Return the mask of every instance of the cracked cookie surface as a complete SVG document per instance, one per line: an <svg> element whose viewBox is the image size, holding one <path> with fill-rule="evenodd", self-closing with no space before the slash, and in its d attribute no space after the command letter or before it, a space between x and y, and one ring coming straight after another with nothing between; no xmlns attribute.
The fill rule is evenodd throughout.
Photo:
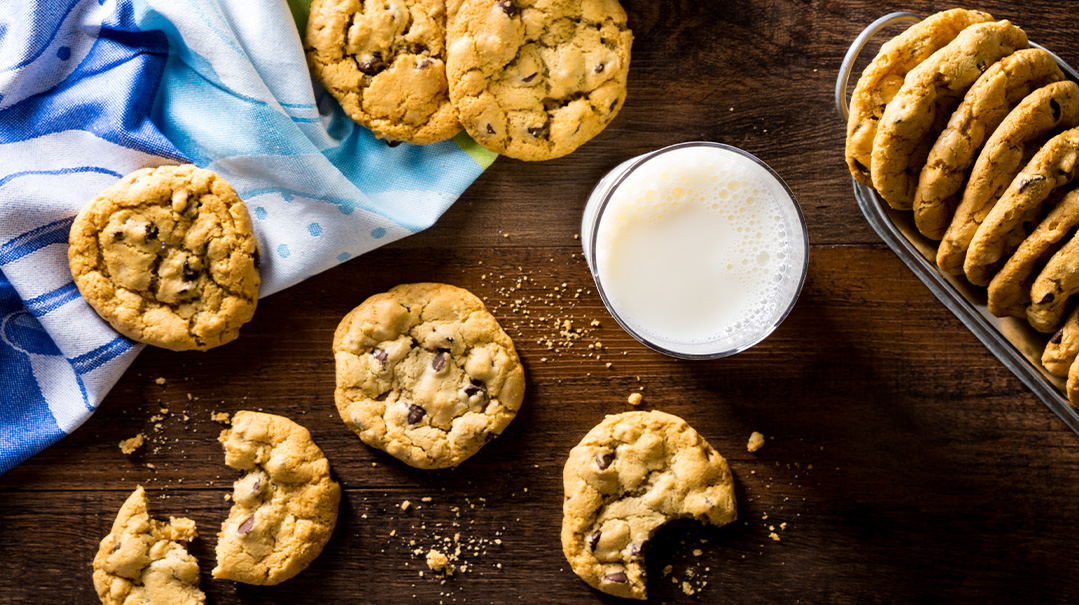
<svg viewBox="0 0 1079 605"><path fill-rule="evenodd" d="M1063 80L1064 76L1052 54L1042 49L1023 49L1003 58L988 68L970 88L931 149L927 161L918 178L913 207L916 225L922 234L932 239L941 240L950 224L957 207L962 187L967 180L968 172L982 146L1011 110L1034 90L1057 81Z"/></svg>
<svg viewBox="0 0 1079 605"><path fill-rule="evenodd" d="M446 73L445 30L447 9L444 0L315 0L312 4L305 39L305 51L312 74L339 102L346 113L356 122L368 128L379 138L417 144L428 144L448 139L460 131L456 108L450 103Z"/></svg>
<svg viewBox="0 0 1079 605"><path fill-rule="evenodd" d="M488 149L518 159L530 161L553 159L569 153L601 132L617 114L625 99L632 38L623 8L616 0L463 0L448 33L447 71L450 84L450 96L460 113L461 124L474 139Z"/></svg>
<svg viewBox="0 0 1079 605"><path fill-rule="evenodd" d="M172 605L199 605L205 602L205 595L199 588L199 569L196 559L186 551L186 544L197 536L195 522L185 518L172 518L166 523L150 518L147 498L142 487L138 486L121 507L109 533L102 541L93 562L93 582L101 602L106 605L126 605L146 603L166 603Z"/></svg>
<svg viewBox="0 0 1079 605"><path fill-rule="evenodd" d="M333 346L336 363L336 404L343 421L366 443L420 469L444 468L460 464L505 430L521 406L525 387L524 372L512 341L479 299L466 290L445 284L422 283L401 285L371 297L344 317L336 330Z"/></svg>
<svg viewBox="0 0 1079 605"><path fill-rule="evenodd" d="M885 109L873 141L871 175L874 188L893 209L911 210L918 179L933 144L967 91L988 68L1003 57L1028 46L1026 32L1006 21L974 24L961 31L956 38L908 73L901 88Z"/></svg>
<svg viewBox="0 0 1079 605"><path fill-rule="evenodd" d="M1070 81L1061 81L1039 88L1026 97L1004 120L988 139L976 161L958 207L945 235L938 248L936 260L938 267L944 272L955 275L963 274L963 265L970 242L979 227L1016 175L1057 129L1069 129L1079 125L1079 86Z"/></svg>
<svg viewBox="0 0 1079 605"><path fill-rule="evenodd" d="M574 572L594 588L615 596L646 599L646 583L643 550L647 542L662 525L674 519L691 518L722 527L737 518L732 475L725 460L682 418L657 411L611 414L590 431L571 451L564 468L564 496L561 538L564 553Z"/></svg>
<svg viewBox="0 0 1079 605"><path fill-rule="evenodd" d="M136 170L102 192L78 213L70 230L68 259L73 276L81 295L115 330L134 340L173 350L205 350L235 340L241 326L252 318L257 302L259 284L258 245L246 207L229 184L211 171L187 165Z"/></svg>
<svg viewBox="0 0 1079 605"><path fill-rule="evenodd" d="M331 478L327 459L305 428L282 416L241 410L234 415L231 428L221 432L219 439L225 450L227 465L246 473L234 483L233 506L221 529L216 550L217 566L213 571L213 577L258 585L274 585L289 579L304 570L320 553L331 536L336 523L340 494L339 484Z"/></svg>
<svg viewBox="0 0 1079 605"><path fill-rule="evenodd" d="M975 285L987 285L1008 256L1014 252L1040 218L1044 207L1054 191L1071 183L1079 176L1079 128L1073 128L1053 138L1044 145L1018 174L975 232L968 248L963 267L968 280ZM1034 301L1040 300L1031 293Z"/></svg>
<svg viewBox="0 0 1079 605"><path fill-rule="evenodd" d="M850 100L845 153L848 166L853 177L867 185L872 185L870 171L873 141L878 123L886 107L901 87L907 73L950 42L964 29L975 23L992 21L991 15L982 12L962 9L952 9L934 14L915 24L882 46L874 60L866 67L858 81Z"/></svg>

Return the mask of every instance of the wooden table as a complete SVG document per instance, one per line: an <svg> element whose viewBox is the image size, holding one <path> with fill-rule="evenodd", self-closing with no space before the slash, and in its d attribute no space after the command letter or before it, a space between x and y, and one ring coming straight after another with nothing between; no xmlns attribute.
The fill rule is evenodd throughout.
<svg viewBox="0 0 1079 605"><path fill-rule="evenodd" d="M188 515L197 521L202 536L191 547L203 566L203 587L213 603L423 603L608 602L570 572L559 547L563 465L568 450L605 415L629 410L625 397L643 387L644 406L683 416L726 456L735 476L740 520L722 530L684 523L663 530L649 547L650 595L659 602L1079 601L1079 550L1070 525L1079 517L1079 439L992 357L876 237L855 207L842 155L844 126L833 110L832 90L842 54L861 28L885 11L907 9L926 14L952 6L945 3L878 4L845 0L720 0L664 2L625 0L635 38L628 102L603 134L569 157L541 164L499 159L431 230L349 262L261 302L256 317L236 342L204 354L146 350L78 432L0 478L0 600L15 603L95 603L89 564L121 503L137 483L148 487L157 516ZM641 346L617 327L596 294L576 237L584 201L600 175L627 157L694 138L733 144L764 159L788 182L805 212L812 246L806 287L793 313L768 340L730 359L691 363L666 358ZM516 342L529 376L525 407L503 436L456 470L419 471L365 446L342 424L333 405L334 364L329 345L338 319L368 296L404 281L456 283L482 296ZM345 490L337 531L319 559L303 574L277 587L260 588L210 580L215 534L230 505L224 498L237 474L225 466L211 412L256 409L288 416L309 427ZM1079 66L1079 12L1070 4L1037 0L1017 5L989 0L979 7L1024 26L1032 38ZM469 570L440 583L413 552L459 533ZM585 333L572 347L543 345L567 318ZM153 440L132 457L122 455L116 443L141 431ZM747 454L745 441L755 429L769 437L762 451ZM158 430L152 417L168 407ZM683 580L698 594L683 595Z"/></svg>

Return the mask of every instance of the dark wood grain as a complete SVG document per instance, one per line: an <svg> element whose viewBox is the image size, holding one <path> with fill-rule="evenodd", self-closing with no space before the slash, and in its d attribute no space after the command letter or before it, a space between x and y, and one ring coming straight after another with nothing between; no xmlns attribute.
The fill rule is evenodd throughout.
<svg viewBox="0 0 1079 605"><path fill-rule="evenodd" d="M137 483L148 487L156 515L190 515L202 533L191 548L203 564L203 587L214 603L420 603L609 602L570 572L559 547L562 466L569 449L606 414L629 410L625 396L643 387L644 406L682 415L728 458L736 479L740 521L721 530L687 522L663 530L648 547L650 592L657 602L1079 602L1079 551L1070 526L1079 515L1079 440L946 311L873 233L855 207L842 157L843 126L831 100L836 71L848 44L867 23L886 11L905 9L927 14L951 5L786 0L679 2L625 1L636 36L627 106L605 133L569 157L541 164L499 159L433 229L337 267L261 302L256 317L236 342L203 354L145 351L89 421L71 436L0 478L0 596L9 603L94 603L89 564L122 501ZM739 145L770 163L794 190L806 216L813 246L806 288L791 316L768 340L730 359L687 363L652 353L617 328L595 293L575 236L587 193L605 170L640 152L693 138ZM517 343L529 377L525 405L504 435L454 471L418 471L362 444L340 421L332 402L334 371L330 344L338 319L367 296L406 281L446 281L481 295ZM229 509L226 494L236 474L225 466L211 412L259 409L288 416L309 427L345 489L339 525L327 549L309 570L276 588L255 588L210 580L216 530ZM979 7L1024 26L1032 38L1079 65L1077 5L1039 0L1020 4L988 2ZM440 584L413 551L455 534L466 544L481 544L467 571ZM559 340L553 322L568 319L587 332L570 347L545 345ZM121 454L116 443L141 431L152 440L130 458ZM752 455L744 447L754 429L770 437L764 449ZM704 591L689 597L661 570L670 563L674 577ZM151 417L167 407L158 431Z"/></svg>

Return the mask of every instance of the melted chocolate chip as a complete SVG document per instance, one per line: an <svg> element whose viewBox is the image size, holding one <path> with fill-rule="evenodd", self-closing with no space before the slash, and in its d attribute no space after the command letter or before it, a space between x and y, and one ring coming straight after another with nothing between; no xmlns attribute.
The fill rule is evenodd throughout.
<svg viewBox="0 0 1079 605"><path fill-rule="evenodd" d="M464 393L465 391L466 396L471 397L479 393L483 392L483 387L471 384L464 388Z"/></svg>
<svg viewBox="0 0 1079 605"><path fill-rule="evenodd" d="M603 72L605 68L605 64L604 63L600 63L595 66L594 71L594 72L598 74Z"/></svg>
<svg viewBox="0 0 1079 605"><path fill-rule="evenodd" d="M193 281L197 279L199 274L196 270L192 268L187 260L185 260L183 265L182 272L182 276L185 281Z"/></svg>
<svg viewBox="0 0 1079 605"><path fill-rule="evenodd" d="M424 409L414 404L410 404L408 416L408 424L413 425L421 421L426 414Z"/></svg>
<svg viewBox="0 0 1079 605"><path fill-rule="evenodd" d="M259 268L261 259L260 252L258 248L256 248L253 254L253 263L255 268Z"/></svg>
<svg viewBox="0 0 1079 605"><path fill-rule="evenodd" d="M1059 329L1053 336L1049 341L1053 344L1060 344L1062 340L1063 329Z"/></svg>
<svg viewBox="0 0 1079 605"><path fill-rule="evenodd" d="M117 231L112 234L114 240L117 241L122 240L124 235L122 231Z"/></svg>
<svg viewBox="0 0 1079 605"><path fill-rule="evenodd" d="M378 360L383 367L385 367L388 354L385 350L377 349L371 353L377 361Z"/></svg>
<svg viewBox="0 0 1079 605"><path fill-rule="evenodd" d="M628 583L628 579L625 573L621 572L617 572L613 573L604 575L603 580L608 582L623 583Z"/></svg>
<svg viewBox="0 0 1079 605"><path fill-rule="evenodd" d="M390 140L386 139L384 141L387 146L391 148L394 148L398 146L403 142L401 141Z"/></svg>
<svg viewBox="0 0 1079 605"><path fill-rule="evenodd" d="M440 371L445 367L447 355L443 350L436 355L432 361L432 367L436 372Z"/></svg>
<svg viewBox="0 0 1079 605"><path fill-rule="evenodd" d="M1054 122L1060 118L1062 110L1058 102L1054 99L1050 101L1050 106L1052 113Z"/></svg>
<svg viewBox="0 0 1079 605"><path fill-rule="evenodd" d="M1028 178L1024 178L1020 180L1020 185L1018 191L1019 193L1023 192L1026 187L1032 183L1045 180L1044 176L1038 175Z"/></svg>
<svg viewBox="0 0 1079 605"><path fill-rule="evenodd" d="M358 63L358 69L363 73L370 76L376 75L385 69L386 65L382 58L381 53L376 52L372 54L371 58L365 61Z"/></svg>
<svg viewBox="0 0 1079 605"><path fill-rule="evenodd" d="M510 17L514 17L518 12L516 7L512 3L507 0L503 0L499 2L498 1L498 5L506 15Z"/></svg>
<svg viewBox="0 0 1079 605"><path fill-rule="evenodd" d="M535 138L539 138L545 134L545 127L529 127L526 131Z"/></svg>
<svg viewBox="0 0 1079 605"><path fill-rule="evenodd" d="M589 536L588 541L589 546L591 551L595 551L601 536L601 531L597 530Z"/></svg>
<svg viewBox="0 0 1079 605"><path fill-rule="evenodd" d="M242 536L250 532L254 525L254 517L252 516L247 519L238 527L237 532L238 535Z"/></svg>
<svg viewBox="0 0 1079 605"><path fill-rule="evenodd" d="M491 124L487 124L486 129L487 133L490 134L495 134L495 130L493 128Z"/></svg>
<svg viewBox="0 0 1079 605"><path fill-rule="evenodd" d="M1055 295L1051 292L1050 292L1037 303L1041 305L1051 303L1055 299Z"/></svg>
<svg viewBox="0 0 1079 605"><path fill-rule="evenodd" d="M152 224L147 224L145 227L145 237L146 241L157 238L159 233L157 226Z"/></svg>
<svg viewBox="0 0 1079 605"><path fill-rule="evenodd" d="M528 83L532 81L538 74L538 72L537 72L522 78L522 82Z"/></svg>
<svg viewBox="0 0 1079 605"><path fill-rule="evenodd" d="M616 454L612 453L602 454L596 454L595 460L599 470L606 470L613 462Z"/></svg>
<svg viewBox="0 0 1079 605"><path fill-rule="evenodd" d="M422 69L433 64L433 61L429 59L424 59L416 65L416 69Z"/></svg>

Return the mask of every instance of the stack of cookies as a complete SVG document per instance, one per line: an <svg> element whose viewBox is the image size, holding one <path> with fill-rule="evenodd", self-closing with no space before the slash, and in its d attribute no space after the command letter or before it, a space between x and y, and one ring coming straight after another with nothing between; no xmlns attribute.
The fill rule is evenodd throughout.
<svg viewBox="0 0 1079 605"><path fill-rule="evenodd" d="M1070 300L1079 290L1079 192L1074 189L1079 170L1079 85L1066 79L1052 53L1030 47L1024 31L1007 21L994 21L987 13L958 9L935 14L885 44L860 79L851 98L845 157L854 179L872 187L894 210L913 211L916 226L925 237L939 241L936 260L940 270L987 288L988 308L995 316L1023 318L1037 331L1053 335L1042 358L1048 372L1067 377L1069 401L1079 406L1079 309Z"/></svg>
<svg viewBox="0 0 1079 605"><path fill-rule="evenodd" d="M615 116L625 100L632 37L624 11L617 0L391 0L367 3L362 0L313 0L304 44L312 74L339 102L349 117L389 143L431 144L451 138L463 128L476 142L492 151L522 160L546 160L566 155L599 133Z"/></svg>

